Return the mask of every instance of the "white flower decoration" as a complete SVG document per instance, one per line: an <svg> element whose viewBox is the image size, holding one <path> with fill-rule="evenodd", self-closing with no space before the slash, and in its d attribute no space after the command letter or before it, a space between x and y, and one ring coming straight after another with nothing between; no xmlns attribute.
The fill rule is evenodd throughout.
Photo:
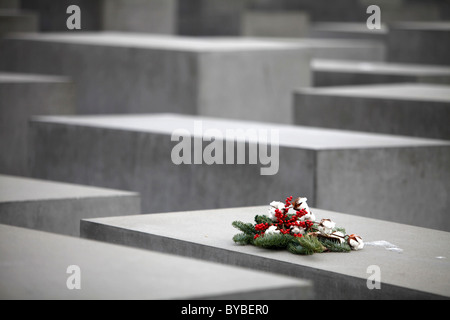
<svg viewBox="0 0 450 320"><path fill-rule="evenodd" d="M335 223L329 219L322 219L319 224L318 227L319 232L320 232L325 235L329 235L333 232L333 228L335 228Z"/></svg>
<svg viewBox="0 0 450 320"><path fill-rule="evenodd" d="M279 231L276 226L270 226L265 232L265 234L278 234L280 233L280 229Z"/></svg>
<svg viewBox="0 0 450 320"><path fill-rule="evenodd" d="M353 234L351 234L348 238L348 243L353 250L360 250L364 248L364 243L361 237L357 235Z"/></svg>

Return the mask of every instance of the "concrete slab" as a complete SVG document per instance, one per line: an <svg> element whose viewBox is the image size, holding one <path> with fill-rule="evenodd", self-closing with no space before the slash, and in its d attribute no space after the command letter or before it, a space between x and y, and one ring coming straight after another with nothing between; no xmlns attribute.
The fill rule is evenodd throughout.
<svg viewBox="0 0 450 320"><path fill-rule="evenodd" d="M130 192L77 185L19 177L4 175L0 175L0 223L15 226L74 236L79 236L80 219L89 218L140 214L140 199L139 194Z"/></svg>
<svg viewBox="0 0 450 320"><path fill-rule="evenodd" d="M408 22L396 23L389 26L389 33L387 45L387 57L388 61L397 62L442 65L450 65L450 55L448 54L450 50L450 22L446 21L440 22Z"/></svg>
<svg viewBox="0 0 450 320"><path fill-rule="evenodd" d="M332 2L325 0L248 0L248 6L253 9L272 11L270 10L303 10L309 12L312 21L360 21L364 19L365 15L365 9L368 7L363 7L360 2L360 0L342 0L338 2Z"/></svg>
<svg viewBox="0 0 450 320"><path fill-rule="evenodd" d="M139 32L157 34L176 34L177 30L177 0L108 0L102 2L102 29L112 31Z"/></svg>
<svg viewBox="0 0 450 320"><path fill-rule="evenodd" d="M369 29L365 21L363 23L355 22L317 22L311 25L308 33L309 37L316 38L339 39L337 38L346 39L358 39L375 40L384 43L386 39L388 32L388 27L385 25L381 25L381 29Z"/></svg>
<svg viewBox="0 0 450 320"><path fill-rule="evenodd" d="M34 32L38 31L39 17L35 13L31 12L21 11L14 9L2 9L0 6L0 37L3 37L9 34L19 32Z"/></svg>
<svg viewBox="0 0 450 320"><path fill-rule="evenodd" d="M314 86L336 86L349 85L372 84L381 84L405 82L412 83L423 83L450 84L450 67L432 65L412 64L395 63L362 61L353 61L318 59L312 60L313 78L313 82Z"/></svg>
<svg viewBox="0 0 450 320"><path fill-rule="evenodd" d="M119 244L153 250L160 251L259 270L281 273L313 281L317 299L434 299L450 297L449 273L450 233L405 225L312 208L317 219L330 218L339 226L345 227L347 232L359 234L366 244L362 250L345 253L324 253L307 256L294 255L286 251L273 251L251 246L236 245L231 238L240 231L230 226L233 221L253 222L254 216L266 213L268 206L168 213L86 220L82 221L81 232L83 237ZM368 289L367 284L372 273L368 266L378 266L381 284L380 289ZM270 197L270 201L279 199Z"/></svg>
<svg viewBox="0 0 450 320"><path fill-rule="evenodd" d="M181 35L196 36L237 36L241 34L241 16L245 9L246 5L246 1L238 0L177 0L177 34Z"/></svg>
<svg viewBox="0 0 450 320"><path fill-rule="evenodd" d="M274 40L284 43L289 43L298 45L302 47L309 48L314 59L332 59L347 60L370 61L385 61L386 49L384 44L379 41L354 39L336 39L330 38L326 39L314 38L267 38L267 40L276 41ZM259 40L264 39L263 37L258 37ZM247 37L247 39L252 39L251 37Z"/></svg>
<svg viewBox="0 0 450 320"><path fill-rule="evenodd" d="M242 35L249 37L307 37L309 30L309 16L307 12L299 11L271 11L269 12L253 10L248 10L243 13L242 18Z"/></svg>
<svg viewBox="0 0 450 320"><path fill-rule="evenodd" d="M28 120L33 115L41 115L56 114L63 115L75 113L75 87L71 80L65 77L0 72L0 148L2 155L0 158L0 173L19 175L28 175L28 147L27 143L28 131Z"/></svg>
<svg viewBox="0 0 450 320"><path fill-rule="evenodd" d="M0 269L0 299L31 300L161 300L190 299L267 299L309 299L313 297L313 291L310 282L289 277L244 269L155 252L147 251L25 229L0 225L0 254L2 258ZM78 273L80 289L69 289L67 283L74 284L72 280ZM78 266L79 273L67 269L71 266Z"/></svg>
<svg viewBox="0 0 450 320"><path fill-rule="evenodd" d="M295 123L301 125L316 126L349 130L373 132L442 139L450 140L450 129L449 125L450 113L450 86L445 85L402 83L398 84L363 85L320 88L300 88L295 95Z"/></svg>
<svg viewBox="0 0 450 320"><path fill-rule="evenodd" d="M282 198L296 190L308 198L311 205L321 208L337 210L395 221L440 229L450 229L448 210L450 200L447 196L450 178L449 163L450 142L434 140L296 126L165 114L153 115L38 117L31 123L32 173L35 177L141 192L144 212L151 213L256 205L267 202L269 197ZM265 154L263 140L265 134L272 155ZM180 152L181 143L190 143L190 147ZM218 142L211 152L212 142L216 137ZM179 159L181 155L186 157L184 163ZM423 214L426 219L416 219ZM258 156L255 150L259 143ZM210 160L216 151L217 157Z"/></svg>
<svg viewBox="0 0 450 320"><path fill-rule="evenodd" d="M70 16L67 12L67 8L71 5L77 5L81 11L81 30L70 30L70 32L87 31L98 31L102 30L102 6L103 0L32 0L20 0L20 9L32 11L38 14L40 18L38 31L50 32L61 31L69 31L67 28L67 20ZM115 0L107 0L111 2Z"/></svg>
<svg viewBox="0 0 450 320"><path fill-rule="evenodd" d="M16 36L5 40L0 50L0 65L2 69L68 75L77 83L77 111L83 114L168 112L269 121L277 116L287 122L292 111L292 89L310 85L310 54L308 49L294 44L259 40L177 37L122 33L52 33Z"/></svg>

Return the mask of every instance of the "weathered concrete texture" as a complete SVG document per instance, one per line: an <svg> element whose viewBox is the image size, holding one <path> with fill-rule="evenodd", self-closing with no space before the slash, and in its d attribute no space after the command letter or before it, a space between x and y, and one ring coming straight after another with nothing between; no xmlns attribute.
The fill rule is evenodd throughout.
<svg viewBox="0 0 450 320"><path fill-rule="evenodd" d="M396 23L389 26L389 29L387 57L388 61L410 63L415 63L441 65L450 65L450 22L410 22Z"/></svg>
<svg viewBox="0 0 450 320"><path fill-rule="evenodd" d="M255 205L266 202L268 198L283 198L293 192L301 192L317 207L440 229L450 229L448 210L450 200L448 196L450 176L449 164L450 142L443 141L282 125L243 121L229 121L200 117L168 115L111 116L38 117L32 123L31 145L35 148L31 159L32 174L37 177L141 192L143 212L150 213ZM258 133L258 129L266 133L272 156L266 160L259 155L252 165L249 160L250 146L254 147L264 135L251 140L251 131ZM179 151L180 141L185 139L199 151L199 164L173 164L172 151L176 161L184 152ZM212 148L211 137L224 141L215 150L223 164L207 164L203 157ZM232 147L245 145L245 164L237 164L237 150L233 159L226 164ZM228 136L226 130L236 133L244 131L238 138ZM182 140L176 135L171 139L176 129L183 129ZM189 162L194 163L196 151L187 155ZM269 170L264 176L262 169Z"/></svg>
<svg viewBox="0 0 450 320"><path fill-rule="evenodd" d="M12 33L21 32L34 32L38 31L38 27L39 17L35 13L31 12L20 11L13 9L2 9L0 6L0 37L2 37Z"/></svg>
<svg viewBox="0 0 450 320"><path fill-rule="evenodd" d="M18 9L20 4L19 1L21 0L0 0L0 8L3 9Z"/></svg>
<svg viewBox="0 0 450 320"><path fill-rule="evenodd" d="M388 29L385 25L381 25L381 29L369 29L365 21L363 23L353 22L352 23L348 22L325 22L315 23L310 26L309 36L315 38L321 38L336 39L340 38L345 39L357 39L374 40L379 41L383 43L386 39L388 33Z"/></svg>
<svg viewBox="0 0 450 320"><path fill-rule="evenodd" d="M47 32L52 31L68 31L67 26L67 20L71 14L67 14L67 8L71 5L77 5L81 11L81 30L70 30L70 32L87 31L97 31L102 30L102 1L98 0L28 0L20 0L20 7L23 9L35 12L39 15L39 30Z"/></svg>
<svg viewBox="0 0 450 320"><path fill-rule="evenodd" d="M139 194L135 193L54 182L4 175L0 175L0 223L73 236L79 236L80 219L88 218L118 216L140 214L140 199Z"/></svg>
<svg viewBox="0 0 450 320"><path fill-rule="evenodd" d="M181 35L200 36L236 36L241 34L241 15L245 9L246 1L238 0L177 0L177 23L178 27L177 34Z"/></svg>
<svg viewBox="0 0 450 320"><path fill-rule="evenodd" d="M92 241L19 228L0 225L0 254L2 261L0 268L0 298L20 300L89 300L162 300L185 299L294 299L312 299L313 289L310 282L290 277L249 270L181 257ZM69 290L67 284L75 284L74 278L78 273L80 277L80 289ZM69 266L79 266L79 272L68 270Z"/></svg>
<svg viewBox="0 0 450 320"><path fill-rule="evenodd" d="M177 7L177 0L104 0L102 4L102 30L109 30L135 32L141 32L157 34L175 34L177 27L176 13Z"/></svg>
<svg viewBox="0 0 450 320"><path fill-rule="evenodd" d="M266 214L269 206L197 211L84 220L81 224L82 237L135 247L160 251L260 270L285 274L313 281L317 299L433 299L450 297L449 265L450 249L450 233L411 226L312 208L317 220L328 218L345 228L347 233L354 233L360 235L366 244L363 250L346 253L325 253L308 256L295 255L285 251L275 251L249 246L236 245L231 238L240 231L232 227L232 221L254 222L254 215ZM369 276L374 274L367 268L374 265L380 268L381 289L368 290L367 284ZM270 197L267 201L284 199Z"/></svg>
<svg viewBox="0 0 450 320"><path fill-rule="evenodd" d="M386 54L386 48L384 44L379 41L370 40L348 39L325 39L303 38L270 38L274 41L277 41L294 44L310 49L313 58L318 59L358 60L359 61L384 61Z"/></svg>
<svg viewBox="0 0 450 320"><path fill-rule="evenodd" d="M450 84L450 67L416 64L408 64L362 61L350 61L319 59L312 60L313 82L313 86L336 86L349 85L372 84L403 83L423 83Z"/></svg>
<svg viewBox="0 0 450 320"><path fill-rule="evenodd" d="M304 37L308 35L309 29L309 16L306 12L300 11L279 11L271 12L252 10L254 11L246 11L242 16L242 35L252 37Z"/></svg>
<svg viewBox="0 0 450 320"><path fill-rule="evenodd" d="M232 38L222 39L158 36L124 33L48 33L37 35L23 35L5 40L0 50L0 67L9 70L69 75L77 84L77 111L82 114L171 112L269 121L276 117L288 123L292 108L292 92L294 88L310 85L310 51L296 44Z"/></svg>
<svg viewBox="0 0 450 320"><path fill-rule="evenodd" d="M0 148L2 156L0 158L0 173L19 175L28 175L28 169L27 161L28 157L28 148L27 144L28 132L28 120L33 115L42 115L55 114L62 115L75 113L75 88L73 83L68 78L62 77L0 72Z"/></svg>
<svg viewBox="0 0 450 320"><path fill-rule="evenodd" d="M300 88L295 95L295 123L300 125L315 126L348 130L363 131L442 139L450 140L450 129L449 125L450 113L450 85L418 84L403 83L399 84L362 85L321 88Z"/></svg>
<svg viewBox="0 0 450 320"><path fill-rule="evenodd" d="M367 6L363 7L360 3L360 0L342 0L338 1L316 0L249 0L248 3L249 8L268 11L275 10L301 10L306 11L310 14L313 21L363 21L367 19L365 14Z"/></svg>

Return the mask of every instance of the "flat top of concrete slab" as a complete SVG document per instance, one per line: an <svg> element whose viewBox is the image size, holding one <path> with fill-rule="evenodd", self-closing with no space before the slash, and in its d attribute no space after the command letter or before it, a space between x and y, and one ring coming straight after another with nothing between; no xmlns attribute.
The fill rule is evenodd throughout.
<svg viewBox="0 0 450 320"><path fill-rule="evenodd" d="M406 76L410 75L415 76L450 76L450 67L433 65L411 64L394 63L384 62L359 61L345 60L313 59L311 64L314 71L338 72L345 73L377 74L397 75Z"/></svg>
<svg viewBox="0 0 450 320"><path fill-rule="evenodd" d="M413 101L423 101L450 102L450 86L448 85L414 83L398 83L393 84L379 84L361 85L345 86L329 87L301 88L296 91L302 93L317 95L342 96L351 97L362 97L384 99L393 99Z"/></svg>
<svg viewBox="0 0 450 320"><path fill-rule="evenodd" d="M448 21L418 21L412 22L400 22L392 23L390 26L391 29L399 29L423 31L446 31L446 32L450 31L450 22Z"/></svg>
<svg viewBox="0 0 450 320"><path fill-rule="evenodd" d="M273 251L251 246L242 246L234 243L231 238L240 231L231 226L232 222L237 220L253 223L255 215L266 214L269 206L195 211L94 219L87 220L100 225L95 229L99 231L102 225L139 232L144 235L151 234L219 249L224 249L229 252L249 254L296 266L323 270L366 280L369 276L366 269L371 265L380 266L382 283L403 287L443 296L450 297L450 233L350 215L312 208L317 220L328 218L335 222L337 226L344 227L349 235L353 233L360 235L366 244L363 250L346 253L325 253L308 256L295 255L285 251Z"/></svg>
<svg viewBox="0 0 450 320"><path fill-rule="evenodd" d="M43 75L35 74L13 73L9 72L0 72L0 83L35 83L58 82L70 82L70 79L68 77L60 76Z"/></svg>
<svg viewBox="0 0 450 320"><path fill-rule="evenodd" d="M346 22L318 22L311 25L311 29L319 31L336 32L347 32L367 34L375 33L376 34L388 34L388 27L382 24L380 29L369 29L366 23Z"/></svg>
<svg viewBox="0 0 450 320"><path fill-rule="evenodd" d="M0 299L7 299L177 299L204 298L263 290L281 290L295 287L298 294L311 285L308 281L247 270L198 260L103 243L20 228L0 225L0 254L1 258L0 271ZM66 273L68 267L73 265L80 267L81 290L68 290L66 283L72 273Z"/></svg>
<svg viewBox="0 0 450 320"><path fill-rule="evenodd" d="M57 32L55 33L25 33L8 36L6 38L49 42L72 43L87 45L125 47L144 48L164 50L211 52L230 51L269 50L304 49L294 43L289 43L276 41L255 39L250 40L242 37L226 38L216 37L212 38L200 37L193 37L162 35L120 32L85 32L79 33Z"/></svg>
<svg viewBox="0 0 450 320"><path fill-rule="evenodd" d="M177 130L182 129L184 134L188 134L192 137L206 137L210 134L219 139L221 136L211 130L218 131L223 137L227 137L227 129L237 134L240 129L245 133L237 136L233 141L251 141L258 142L257 137L252 137L251 133L261 130L267 133L267 139L271 140L271 130L277 130L279 134L279 146L317 150L336 149L394 147L441 146L450 146L450 142L437 140L389 135L308 127L257 122L219 119L205 117L171 114L143 114L141 115L111 115L77 116L41 116L33 117L33 121L47 123L77 126L94 127L121 130L157 133L171 135Z"/></svg>
<svg viewBox="0 0 450 320"><path fill-rule="evenodd" d="M122 196L138 195L138 193L118 190L79 185L57 182L20 177L5 175L0 175L0 203L4 203L22 201L51 200L58 199L71 199L99 197Z"/></svg>
<svg viewBox="0 0 450 320"><path fill-rule="evenodd" d="M259 38L251 37L241 37L251 41L259 41L263 40L270 41L295 44L302 47L309 48L384 48L384 44L382 42L374 40L350 39L318 38L273 38L257 37ZM221 38L224 39L225 37Z"/></svg>

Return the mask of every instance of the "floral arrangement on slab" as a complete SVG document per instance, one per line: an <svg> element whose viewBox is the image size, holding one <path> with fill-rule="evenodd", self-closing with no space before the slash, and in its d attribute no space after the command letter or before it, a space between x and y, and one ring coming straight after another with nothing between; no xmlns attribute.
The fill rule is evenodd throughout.
<svg viewBox="0 0 450 320"><path fill-rule="evenodd" d="M352 250L361 250L364 246L364 242L360 236L353 234L347 235L344 228L336 227L335 223L329 219L323 219L317 222L314 214L312 213L307 204L307 198L299 197L292 202L293 196L286 198L285 203L277 201L271 202L267 215L259 215L255 216L255 223L246 223L239 221L235 221L231 224L241 232L233 237L234 242L245 245L249 244L268 249L286 249L293 254L308 255L325 252L348 252Z"/></svg>

